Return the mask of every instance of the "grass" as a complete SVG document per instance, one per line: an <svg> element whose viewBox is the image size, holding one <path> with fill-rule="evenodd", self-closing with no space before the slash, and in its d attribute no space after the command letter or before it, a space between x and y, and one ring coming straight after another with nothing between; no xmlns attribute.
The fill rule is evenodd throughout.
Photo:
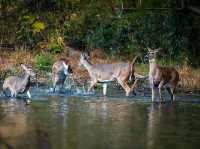
<svg viewBox="0 0 200 149"><path fill-rule="evenodd" d="M199 90L200 88L200 69L195 69L190 67L186 65L182 66L182 67L178 69L179 75L180 73L180 77L181 79L180 84L182 88L187 89Z"/></svg>
<svg viewBox="0 0 200 149"><path fill-rule="evenodd" d="M28 64L34 66L36 69L37 63L35 57L37 55L29 50L21 49L17 49L19 50L7 52L9 51L2 51L0 54L0 79L3 80L8 76L10 75L14 75L22 73L22 71L19 64L22 63ZM176 67L180 75L181 79L180 83L181 87L182 88L188 90L188 89L195 90L199 90L200 88L200 68L196 69L186 65L184 65L180 67ZM75 51L67 49L66 49L61 53L52 55L52 60L53 62L62 57L67 58L68 61L71 66L73 71L73 75L75 78L77 77L84 82L85 79L89 79L89 76L87 70L78 66L80 53L79 51ZM93 64L98 63L112 63L122 61L117 57L110 57L106 55L104 51L97 49L93 51L92 51L90 55L90 59ZM149 68L148 64L138 64L137 62L136 66L135 71L140 74L144 75L148 75ZM49 81L49 76L44 76L52 70L48 69L50 70L43 70L45 71L37 70L41 80L45 81Z"/></svg>

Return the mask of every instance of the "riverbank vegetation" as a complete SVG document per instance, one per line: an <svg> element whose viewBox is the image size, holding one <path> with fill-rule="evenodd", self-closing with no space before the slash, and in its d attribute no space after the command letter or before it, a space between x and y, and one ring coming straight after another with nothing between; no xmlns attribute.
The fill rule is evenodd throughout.
<svg viewBox="0 0 200 149"><path fill-rule="evenodd" d="M179 70L182 79L181 81L182 87L195 89L200 88L199 81L200 72L199 68L200 64L200 29L199 25L200 21L200 16L188 9L189 4L181 2L185 2L177 0L166 0L162 1L158 0L139 1L117 0L85 0L83 1L76 0L2 0L0 4L1 11L0 44L14 45L15 50L5 49L1 48L0 61L1 79L10 74L15 74L19 72L18 67L19 63L28 63L34 66L38 71L45 72L50 72L51 68L53 62L60 57L66 57L72 65L76 75L81 74L86 77L87 73L83 70L76 67L79 59L78 54L81 51L89 51L93 56L91 59L93 63L102 63L131 60L135 55L139 55L137 69L141 74L147 74L148 70L148 62L145 61L144 57L147 51L147 47L155 48L160 47L163 49L163 53L159 57L160 63L167 65L173 65Z"/></svg>

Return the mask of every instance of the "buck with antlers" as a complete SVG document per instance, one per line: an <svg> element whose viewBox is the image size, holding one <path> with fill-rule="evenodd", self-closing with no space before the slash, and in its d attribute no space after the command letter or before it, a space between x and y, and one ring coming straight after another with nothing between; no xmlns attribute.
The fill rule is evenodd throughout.
<svg viewBox="0 0 200 149"><path fill-rule="evenodd" d="M129 87L128 82L129 78L134 75L134 65L137 58L137 57L134 58L132 62L126 63L122 63L104 64L92 64L88 61L88 57L84 54L81 54L80 58L80 62L79 65L83 65L87 70L89 74L91 79L91 83L89 88L88 89L88 93L93 87L93 86L97 84L98 83L102 83L104 84L103 88L104 86L103 94L106 95L107 89L107 83L116 80L120 84L125 91L126 92L126 96L129 96L130 92L133 91L137 81L137 78L134 82L131 86L132 87Z"/></svg>
<svg viewBox="0 0 200 149"><path fill-rule="evenodd" d="M151 50L153 49L148 48L149 67L149 76L150 86L152 90L152 102L154 101L155 95L155 89L158 88L159 92L160 102L163 102L164 100L164 99L162 95L162 89L165 85L166 87L166 88L171 97L171 100L172 102L176 100L175 98L175 94L176 88L178 84L179 80L179 74L176 70L175 68L171 67L165 67L159 66L156 62L156 57L157 53L161 51L161 48L157 49Z"/></svg>

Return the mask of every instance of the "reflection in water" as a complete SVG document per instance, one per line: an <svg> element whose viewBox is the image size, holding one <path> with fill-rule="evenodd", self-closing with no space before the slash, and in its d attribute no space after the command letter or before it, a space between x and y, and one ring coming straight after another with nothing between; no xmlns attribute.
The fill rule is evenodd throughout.
<svg viewBox="0 0 200 149"><path fill-rule="evenodd" d="M197 104L184 104L180 103L175 105L167 104L162 105L147 103L139 103L122 99L89 97L82 98L78 97L59 97L54 96L35 100L29 106L25 106L24 101L12 101L0 100L0 149L52 149L102 149L106 148L111 149L147 149L152 149L156 148L169 149L177 148L186 149L192 149L199 145L200 131L200 116L200 106Z"/></svg>
<svg viewBox="0 0 200 149"><path fill-rule="evenodd" d="M154 105L156 104L151 104L148 109L149 110L148 113L147 131L147 149L153 149L154 139L157 139L155 138L153 137L156 136L156 126L158 126L160 122L161 111L160 110L162 105L161 104L158 106Z"/></svg>
<svg viewBox="0 0 200 149"><path fill-rule="evenodd" d="M4 112L1 108L1 112L0 129L0 147L3 148L10 148L15 147L21 143L26 139L26 134L28 130L27 120L26 116L23 112L19 112L19 109L22 110L26 107L25 106L23 103L17 104L16 105L16 101L12 100L11 100L7 102L1 102L1 107L5 108L4 109Z"/></svg>

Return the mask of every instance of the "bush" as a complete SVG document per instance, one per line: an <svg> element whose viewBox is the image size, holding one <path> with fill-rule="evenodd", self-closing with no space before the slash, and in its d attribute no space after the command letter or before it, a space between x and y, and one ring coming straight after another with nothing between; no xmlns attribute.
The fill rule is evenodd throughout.
<svg viewBox="0 0 200 149"><path fill-rule="evenodd" d="M37 54L34 59L35 63L37 69L42 70L50 70L53 63L52 56L51 54L47 53L39 53L41 54Z"/></svg>
<svg viewBox="0 0 200 149"><path fill-rule="evenodd" d="M57 53L61 53L63 50L62 46L64 46L64 41L62 37L60 36L56 37L58 36L53 36L50 42L49 47L49 52L53 53L53 54Z"/></svg>
<svg viewBox="0 0 200 149"><path fill-rule="evenodd" d="M46 27L44 22L36 19L38 18L32 15L26 15L19 18L19 30L17 32L17 40L20 44L21 43L28 45L31 48L33 48L36 44L42 40L43 40L42 32L45 28Z"/></svg>

